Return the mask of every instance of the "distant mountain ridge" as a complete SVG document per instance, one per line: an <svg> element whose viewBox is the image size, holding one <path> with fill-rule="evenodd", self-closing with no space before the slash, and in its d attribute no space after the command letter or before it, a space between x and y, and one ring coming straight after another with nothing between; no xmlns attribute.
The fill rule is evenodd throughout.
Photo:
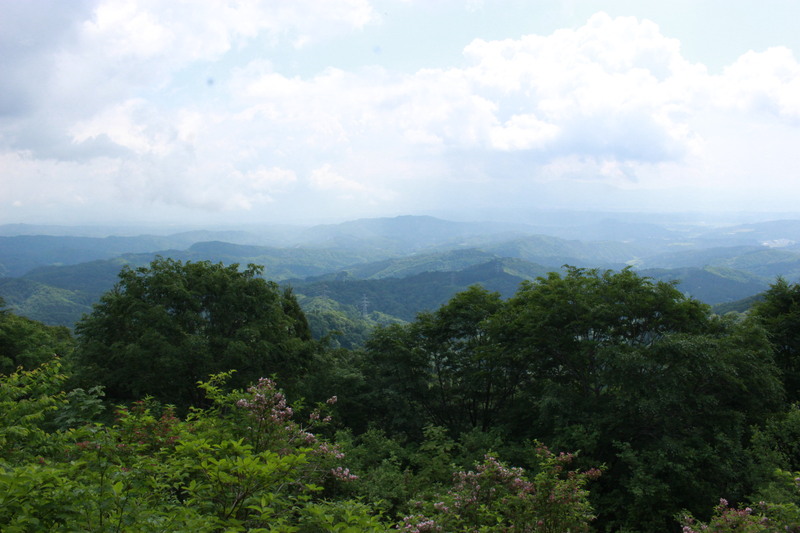
<svg viewBox="0 0 800 533"><path fill-rule="evenodd" d="M738 301L763 291L779 274L792 282L800 278L800 248L792 243L800 238L800 221L750 224L723 228L683 225L666 225L604 219L593 225L539 226L500 223L456 222L429 217L403 216L307 227L279 226L239 229L186 231L170 235L86 237L72 236L22 235L0 237L0 294L15 310L48 323L73 324L116 280L120 267L146 265L157 255L183 260L263 265L266 278L293 285L310 303L315 298L330 297L342 306L357 306L364 295L389 319L395 317L409 320L418 311L442 304L454 293L476 282L509 297L523 279L532 279L567 264L585 268L617 269L630 266L655 279L678 280L680 290L710 304Z"/></svg>

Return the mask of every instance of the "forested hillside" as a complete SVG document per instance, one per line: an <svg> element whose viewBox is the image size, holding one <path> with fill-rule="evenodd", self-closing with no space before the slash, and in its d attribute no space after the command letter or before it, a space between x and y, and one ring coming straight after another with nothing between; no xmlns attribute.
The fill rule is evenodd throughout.
<svg viewBox="0 0 800 533"><path fill-rule="evenodd" d="M0 0L0 533L800 533L800 1L524 0Z"/></svg>
<svg viewBox="0 0 800 533"><path fill-rule="evenodd" d="M800 285L778 280L749 314L720 317L670 284L639 276L634 270L564 269L524 281L509 297L475 284L455 294L445 304L401 323L369 313L370 327L344 332L353 344L335 343L335 319L314 336L311 315L347 316L347 311L325 296L311 298L308 315L299 307L304 298L261 278L261 268L159 258L141 267L124 267L116 284L71 333L0 310L0 527L5 531L53 530L218 531L525 531L536 532L593 531L685 532L794 531L800 528L800 455L795 444L800 436L800 365L796 362L800 343ZM487 266L500 278L506 265Z"/></svg>
<svg viewBox="0 0 800 533"><path fill-rule="evenodd" d="M504 224L451 222L429 217L399 217L390 219L367 219L341 224L310 227L268 227L243 230L194 231L168 235L144 235L139 237L19 236L0 237L0 267L7 277L0 277L0 293L15 312L52 325L73 326L114 283L122 266L142 267L158 256L184 261L205 261L263 265L265 278L294 288L303 305L315 303L317 310L325 307L317 299L328 300L354 318L376 312L380 322L413 319L418 312L435 310L456 293L476 282L507 297L514 293L521 282L567 266L619 269L629 265L653 279L678 282L677 289L708 304L731 304L763 292L779 275L791 281L800 279L800 252L794 243L800 241L797 225L787 221L711 229L699 226L600 220L592 224L569 226L531 226ZM351 327L369 327L369 320Z"/></svg>

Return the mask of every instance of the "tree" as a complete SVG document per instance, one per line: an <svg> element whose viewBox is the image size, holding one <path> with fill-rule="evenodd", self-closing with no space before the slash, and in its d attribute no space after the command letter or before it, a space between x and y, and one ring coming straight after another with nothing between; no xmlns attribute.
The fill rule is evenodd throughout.
<svg viewBox="0 0 800 533"><path fill-rule="evenodd" d="M788 402L792 403L800 401L800 284L789 284L784 278L778 278L764 295L764 299L753 306L751 314L759 319L766 329L774 348L776 362L783 374L783 379Z"/></svg>
<svg viewBox="0 0 800 533"><path fill-rule="evenodd" d="M473 429L485 430L497 426L524 373L520 368L521 362L506 351L495 349L487 329L487 320L501 309L504 304L499 294L477 286L472 286L454 297L437 311L420 313L414 323L377 329L366 344L366 372L375 378L375 396L372 400L373 406L386 405L385 413L397 412L397 407L403 405L412 413L425 413L425 420L414 414L408 422L416 422L417 431L427 422L446 427L455 434ZM399 422L398 414L393 414L394 421Z"/></svg>
<svg viewBox="0 0 800 533"><path fill-rule="evenodd" d="M7 309L3 309L5 303L0 297L0 374L9 374L19 367L31 370L41 364L50 360L55 356L67 356L72 350L73 340L68 329L62 326L49 326L14 314Z"/></svg>
<svg viewBox="0 0 800 533"><path fill-rule="evenodd" d="M76 371L87 384L104 384L110 399L118 401L134 400L149 395L184 408L202 401L195 385L217 371L237 370L231 385L238 386L275 373L289 388L303 372L314 350L307 323L290 290L281 292L276 284L260 278L262 268L251 264L242 271L237 264L226 266L205 261L184 263L170 259L157 258L148 266L135 269L125 268L119 273L119 281L77 325L78 345L75 353Z"/></svg>
<svg viewBox="0 0 800 533"><path fill-rule="evenodd" d="M609 466L595 495L600 524L610 530L666 531L679 510L706 512L718 497L743 498L747 493L748 460L747 449L751 426L763 422L769 412L779 409L782 389L764 330L756 322L715 318L705 305L683 296L673 285L644 278L627 269L617 272L567 268L565 275L554 273L524 286L492 320L493 341L526 357L530 378L522 392L526 397L513 434L538 438L558 449L581 449L583 458Z"/></svg>

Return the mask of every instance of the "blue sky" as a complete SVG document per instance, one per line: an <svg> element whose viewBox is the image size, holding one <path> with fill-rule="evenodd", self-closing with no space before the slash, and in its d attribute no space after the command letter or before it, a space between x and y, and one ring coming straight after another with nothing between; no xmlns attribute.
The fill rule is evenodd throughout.
<svg viewBox="0 0 800 533"><path fill-rule="evenodd" d="M313 223L405 214L425 214L461 219L524 220L526 213L544 209L670 212L796 212L800 189L800 5L796 1L688 0L572 0L277 0L271 1L39 0L0 2L0 223L179 223L184 224Z"/></svg>

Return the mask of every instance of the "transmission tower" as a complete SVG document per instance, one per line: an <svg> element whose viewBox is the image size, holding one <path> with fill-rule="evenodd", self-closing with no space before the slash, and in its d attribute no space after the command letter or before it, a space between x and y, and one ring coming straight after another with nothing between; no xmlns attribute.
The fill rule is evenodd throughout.
<svg viewBox="0 0 800 533"><path fill-rule="evenodd" d="M362 314L363 316L367 316L368 312L369 301L367 295L363 293L361 301L361 308Z"/></svg>

